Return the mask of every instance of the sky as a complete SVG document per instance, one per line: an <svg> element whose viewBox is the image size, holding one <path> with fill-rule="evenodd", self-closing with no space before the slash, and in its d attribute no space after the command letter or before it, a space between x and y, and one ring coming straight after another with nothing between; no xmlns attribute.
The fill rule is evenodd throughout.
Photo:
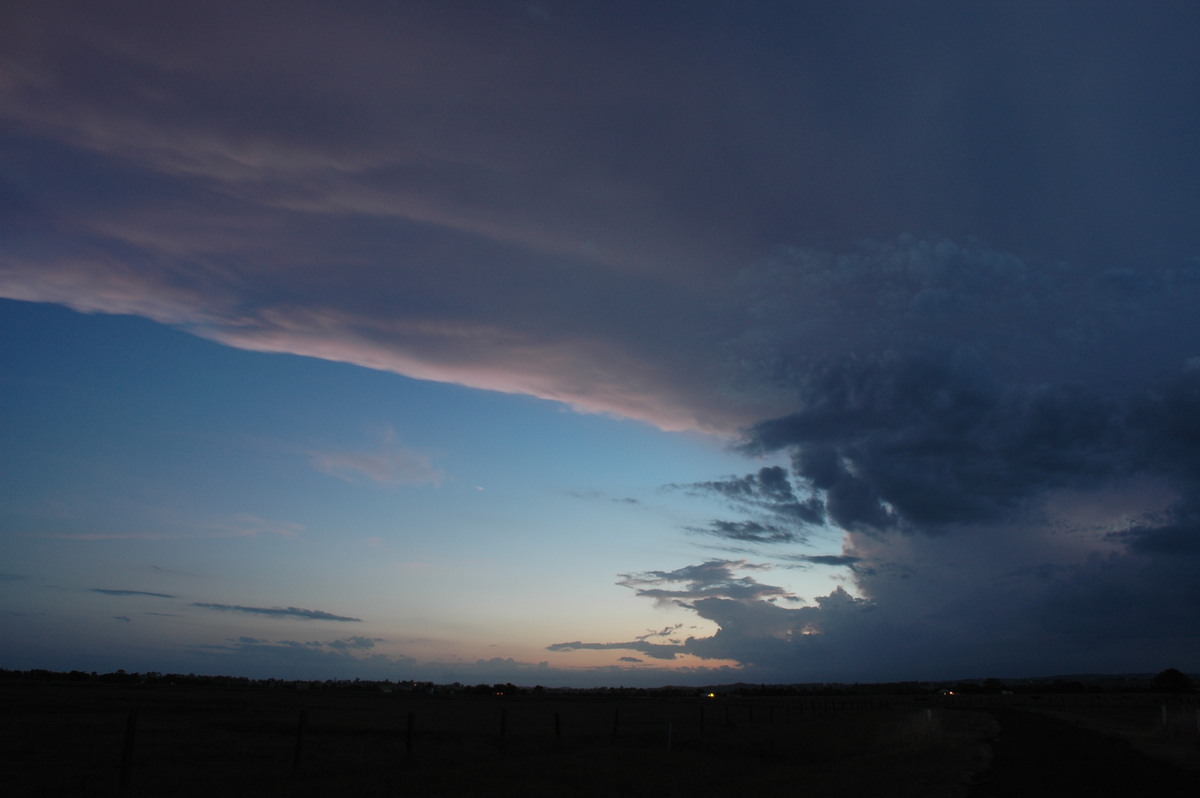
<svg viewBox="0 0 1200 798"><path fill-rule="evenodd" d="M1168 2L315 2L14 2L0 13L0 667L585 686L922 680L1200 669L1200 103L1200 7Z"/></svg>

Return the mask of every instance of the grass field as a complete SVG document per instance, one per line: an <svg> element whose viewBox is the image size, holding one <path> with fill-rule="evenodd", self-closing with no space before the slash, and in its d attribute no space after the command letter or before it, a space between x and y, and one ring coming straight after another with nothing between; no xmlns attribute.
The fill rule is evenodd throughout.
<svg viewBox="0 0 1200 798"><path fill-rule="evenodd" d="M603 796L791 795L965 796L971 776L987 764L987 743L995 728L987 714L896 699L601 698L562 696L421 696L349 691L308 691L170 686L10 682L0 686L4 711L0 739L7 795L188 795Z"/></svg>
<svg viewBox="0 0 1200 798"><path fill-rule="evenodd" d="M1121 704L1089 703L1068 704L1034 710L1066 721L1081 727L1126 740L1141 752L1189 771L1200 772L1200 709L1195 702L1166 701L1161 703L1139 702L1128 702Z"/></svg>

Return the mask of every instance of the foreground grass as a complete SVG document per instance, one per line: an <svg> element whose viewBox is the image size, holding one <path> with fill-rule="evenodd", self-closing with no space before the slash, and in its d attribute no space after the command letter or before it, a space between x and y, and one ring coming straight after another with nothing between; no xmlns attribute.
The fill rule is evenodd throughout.
<svg viewBox="0 0 1200 798"><path fill-rule="evenodd" d="M985 767L994 722L986 713L881 701L865 706L813 699L767 703L716 699L416 699L375 694L329 694L160 687L150 688L40 684L6 687L2 696L6 722L0 725L0 752L8 795L322 795L337 794L405 796L696 796L729 794L853 796L965 796L972 776ZM135 734L127 750L125 730L132 709L137 709Z"/></svg>
<svg viewBox="0 0 1200 798"><path fill-rule="evenodd" d="M717 732L703 739L686 740L667 749L658 734L613 743L600 739L568 743L557 749L531 745L504 752L486 741L448 740L429 751L431 744L374 787L378 794L437 796L476 795L503 796L679 796L749 794L776 796L804 794L827 796L966 796L972 777L987 765L987 743L994 731L994 722L983 713L895 709L850 711L831 717L807 719L780 726ZM304 791L314 796L336 788L347 773L323 769L314 765Z"/></svg>
<svg viewBox="0 0 1200 798"><path fill-rule="evenodd" d="M1187 703L1167 701L1160 705L1146 704L1131 706L1077 706L1033 710L1090 730L1125 740L1142 753L1191 772L1200 772L1200 710L1194 702Z"/></svg>

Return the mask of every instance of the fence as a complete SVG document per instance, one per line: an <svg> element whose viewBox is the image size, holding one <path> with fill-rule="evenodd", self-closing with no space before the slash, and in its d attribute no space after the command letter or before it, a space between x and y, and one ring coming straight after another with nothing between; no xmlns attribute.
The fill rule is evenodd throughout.
<svg viewBox="0 0 1200 798"><path fill-rule="evenodd" d="M216 791L268 794L284 783L291 794L315 793L350 779L370 781L364 793L399 794L441 768L499 772L588 768L594 760L632 771L666 765L697 767L716 756L792 757L797 747L833 735L858 735L889 718L955 709L983 709L1007 706L1110 713L1178 735L1197 734L1200 712L1193 696L1169 701L1147 694L1036 694L940 696L841 696L674 698L588 698L571 696L433 697L373 693L151 688L53 692L5 703L11 721L3 731L7 772L34 794L198 794Z"/></svg>

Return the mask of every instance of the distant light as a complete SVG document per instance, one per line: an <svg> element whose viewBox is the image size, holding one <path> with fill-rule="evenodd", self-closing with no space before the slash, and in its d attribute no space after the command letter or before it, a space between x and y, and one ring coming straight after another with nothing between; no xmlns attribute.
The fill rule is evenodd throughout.
<svg viewBox="0 0 1200 798"><path fill-rule="evenodd" d="M715 698L716 696L716 694L712 692L711 692L707 694L708 699L709 698Z"/></svg>

